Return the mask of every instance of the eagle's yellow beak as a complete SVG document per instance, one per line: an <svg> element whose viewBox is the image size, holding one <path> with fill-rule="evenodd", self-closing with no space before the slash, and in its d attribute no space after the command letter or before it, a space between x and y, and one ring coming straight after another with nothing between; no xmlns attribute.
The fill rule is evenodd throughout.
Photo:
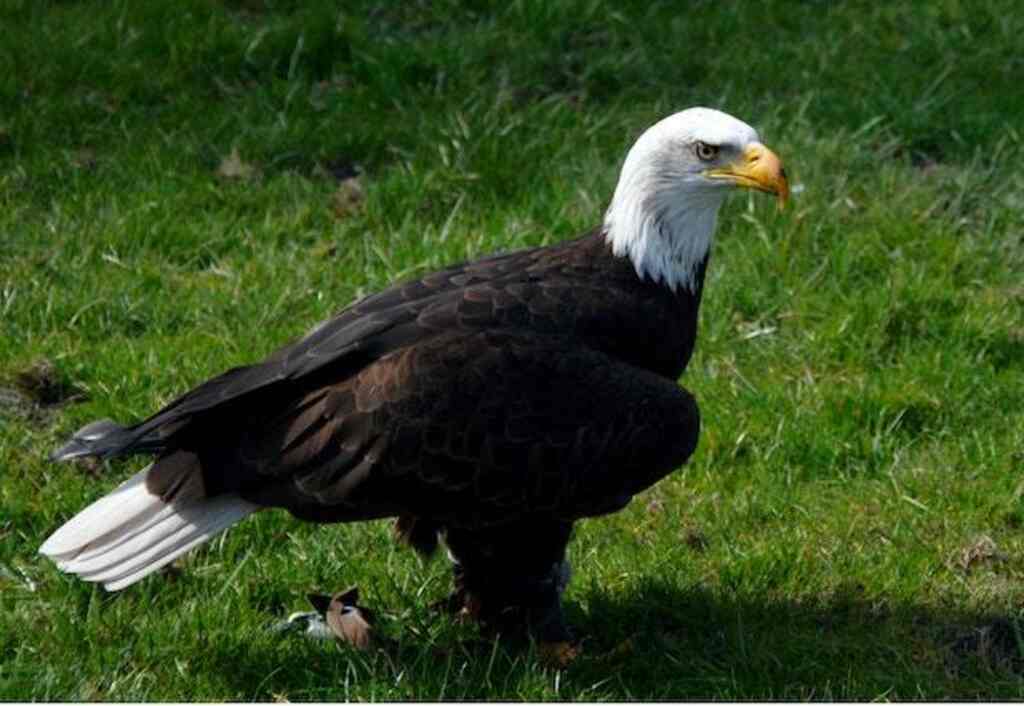
<svg viewBox="0 0 1024 706"><path fill-rule="evenodd" d="M775 153L760 143L752 143L746 149L741 158L734 163L725 167L707 170L705 174L708 178L728 180L740 187L749 188L777 195L780 208L785 205L789 195L788 181L780 160Z"/></svg>

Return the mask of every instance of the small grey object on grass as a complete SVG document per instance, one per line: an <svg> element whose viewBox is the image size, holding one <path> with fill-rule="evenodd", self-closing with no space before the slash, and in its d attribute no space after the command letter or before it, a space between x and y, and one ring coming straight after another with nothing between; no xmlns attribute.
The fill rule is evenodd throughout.
<svg viewBox="0 0 1024 706"><path fill-rule="evenodd" d="M273 632L283 634L287 633L298 632L311 639L325 640L334 638L334 634L328 626L324 617L316 611L294 612L285 620L275 623L268 628Z"/></svg>

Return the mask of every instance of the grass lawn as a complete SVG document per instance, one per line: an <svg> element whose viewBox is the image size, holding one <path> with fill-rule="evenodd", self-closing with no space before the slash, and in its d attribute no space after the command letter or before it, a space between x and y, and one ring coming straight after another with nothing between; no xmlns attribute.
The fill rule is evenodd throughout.
<svg viewBox="0 0 1024 706"><path fill-rule="evenodd" d="M520 1L503 2L93 1L0 0L0 700L641 699L1024 699L1024 200L1023 15L1015 0L937 0L929 3ZM798 187L790 208L779 214L768 197L737 194L722 213L702 311L697 353L681 381L699 400L705 425L696 458L615 516L582 522L569 552L577 574L567 593L568 617L585 639L583 656L562 673L544 666L535 653L481 641L473 629L433 615L426 607L449 590L447 560L424 562L392 543L386 523L318 527L264 512L128 591L113 595L59 573L35 551L52 529L139 467L141 458L95 466L48 463L46 454L80 425L99 417L135 419L224 368L255 360L362 295L436 267L496 251L561 241L599 222L625 151L642 129L672 111L698 104L719 107L757 126ZM330 592L357 583L398 647L371 653L272 635L266 626L304 607L307 590Z"/></svg>

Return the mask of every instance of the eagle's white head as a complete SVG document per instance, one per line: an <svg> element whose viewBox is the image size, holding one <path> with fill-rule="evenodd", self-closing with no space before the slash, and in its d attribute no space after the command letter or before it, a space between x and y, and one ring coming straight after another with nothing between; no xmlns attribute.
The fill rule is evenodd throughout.
<svg viewBox="0 0 1024 706"><path fill-rule="evenodd" d="M674 290L680 287L695 289L698 265L707 257L719 209L727 193L734 187L752 188L778 195L781 204L788 198L788 184L780 160L773 152L760 143L758 134L752 127L729 115L712 109L696 107L672 115L660 121L641 135L626 157L615 192L604 219L606 238L616 255L630 258L639 276L662 282Z"/></svg>

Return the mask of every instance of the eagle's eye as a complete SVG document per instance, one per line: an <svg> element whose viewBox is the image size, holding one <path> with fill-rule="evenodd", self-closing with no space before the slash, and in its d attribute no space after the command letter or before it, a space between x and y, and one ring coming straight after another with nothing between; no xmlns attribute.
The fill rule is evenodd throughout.
<svg viewBox="0 0 1024 706"><path fill-rule="evenodd" d="M709 144L698 140L695 145L695 154L701 161L708 162L712 161L717 158L720 150L718 146Z"/></svg>

